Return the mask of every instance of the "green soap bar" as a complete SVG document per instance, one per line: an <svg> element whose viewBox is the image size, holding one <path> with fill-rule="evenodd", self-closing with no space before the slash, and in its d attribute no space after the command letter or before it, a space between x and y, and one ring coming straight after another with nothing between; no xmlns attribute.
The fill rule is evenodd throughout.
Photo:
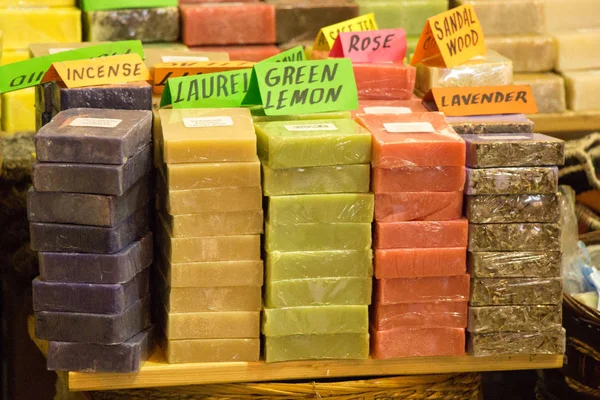
<svg viewBox="0 0 600 400"><path fill-rule="evenodd" d="M262 332L267 337L296 335L321 334L348 333L368 334L369 327L368 318L369 317L368 306L317 306L315 307L298 307L275 309L266 309L263 311Z"/></svg>
<svg viewBox="0 0 600 400"><path fill-rule="evenodd" d="M406 51L407 56L414 54L420 38L420 36L410 36L412 37L407 37L407 53Z"/></svg>
<svg viewBox="0 0 600 400"><path fill-rule="evenodd" d="M356 164L354 165L329 166L301 168L279 169L272 169L265 165L262 166L263 178L263 191L265 196L305 194L348 193L368 193L370 190L370 164Z"/></svg>
<svg viewBox="0 0 600 400"><path fill-rule="evenodd" d="M171 7L178 7L178 0L80 0L80 6L83 11L112 10L116 9L137 8Z"/></svg>
<svg viewBox="0 0 600 400"><path fill-rule="evenodd" d="M369 334L349 334L309 335L300 335L269 337L265 338L265 358L267 363L275 362L308 360L331 359L350 359L363 360L368 358L369 354Z"/></svg>
<svg viewBox="0 0 600 400"><path fill-rule="evenodd" d="M310 252L278 252L278 251L266 253L266 280L271 282L285 280L315 278L342 277L373 277L373 254L371 249L359 251L351 250L324 251Z"/></svg>
<svg viewBox="0 0 600 400"><path fill-rule="evenodd" d="M265 293L265 306L268 308L278 308L329 305L368 305L371 303L372 285L372 278L320 278L316 279L307 279L267 282Z"/></svg>
<svg viewBox="0 0 600 400"><path fill-rule="evenodd" d="M254 122L288 121L312 120L329 119L351 119L353 114L349 111L340 111L320 113L301 114L293 115L284 115L268 116L266 115L262 106L252 106L250 109Z"/></svg>
<svg viewBox="0 0 600 400"><path fill-rule="evenodd" d="M369 163L371 159L371 134L351 119L321 119L310 121L276 121L255 123L255 127L258 141L258 155L262 163L273 169L284 169L289 168Z"/></svg>
<svg viewBox="0 0 600 400"><path fill-rule="evenodd" d="M275 225L266 222L265 229L265 251L315 251L338 250L366 250L371 248L372 240L371 227L371 223L353 223L305 224Z"/></svg>
<svg viewBox="0 0 600 400"><path fill-rule="evenodd" d="M374 213L374 197L372 193L362 194L347 193L349 194L326 194L304 195L274 196L268 198L268 212L267 221L273 225L305 223L332 223L341 222L372 223Z"/></svg>
<svg viewBox="0 0 600 400"><path fill-rule="evenodd" d="M401 28L405 29L407 36L415 36L420 35L424 28L427 19L448 10L448 0L356 0L360 8L360 14L374 13L377 24L379 29L390 29Z"/></svg>

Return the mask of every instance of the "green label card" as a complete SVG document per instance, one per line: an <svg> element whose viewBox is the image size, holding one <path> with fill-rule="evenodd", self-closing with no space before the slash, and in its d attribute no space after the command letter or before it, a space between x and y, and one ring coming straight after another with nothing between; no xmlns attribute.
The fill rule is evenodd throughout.
<svg viewBox="0 0 600 400"><path fill-rule="evenodd" d="M306 58L304 49L302 46L298 46L280 53L276 55L261 61L262 63L273 62L289 62L302 61L306 61Z"/></svg>
<svg viewBox="0 0 600 400"><path fill-rule="evenodd" d="M171 104L173 108L223 108L240 107L249 87L252 70L252 68L204 74L168 79L161 100L161 107Z"/></svg>
<svg viewBox="0 0 600 400"><path fill-rule="evenodd" d="M266 115L288 115L353 110L358 108L358 95L351 60L347 59L336 59L334 60L321 60L281 63L259 63L254 65L249 89L243 104L248 106L255 105L262 105Z"/></svg>
<svg viewBox="0 0 600 400"><path fill-rule="evenodd" d="M144 55L141 41L135 40L101 44L93 46L61 52L55 54L33 58L31 59L5 65L0 67L0 93L5 93L38 85L41 83L43 77L54 62L70 61L126 54L131 54L138 53L143 59Z"/></svg>

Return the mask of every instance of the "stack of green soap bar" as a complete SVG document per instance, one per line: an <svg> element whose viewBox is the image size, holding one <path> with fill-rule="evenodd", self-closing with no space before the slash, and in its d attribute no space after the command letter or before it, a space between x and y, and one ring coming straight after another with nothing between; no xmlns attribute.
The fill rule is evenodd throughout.
<svg viewBox="0 0 600 400"><path fill-rule="evenodd" d="M326 278L291 280L272 282L268 282L265 293L265 304L267 308L294 307L314 306L321 305L325 306L332 305L369 305L371 301L372 285L372 278L343 277L345 278Z"/></svg>
<svg viewBox="0 0 600 400"><path fill-rule="evenodd" d="M302 222L311 223L334 223L338 222L361 223L369 223L373 221L374 205L374 196L370 193L346 193L338 194L293 195L269 197L267 221L274 225L285 224L294 224Z"/></svg>
<svg viewBox="0 0 600 400"><path fill-rule="evenodd" d="M368 306L316 306L314 307L301 307L274 309L268 309L264 311L263 325L262 329L265 335L272 336L305 335L347 333L368 334Z"/></svg>
<svg viewBox="0 0 600 400"><path fill-rule="evenodd" d="M369 354L369 334L341 333L337 334L274 336L267 336L265 339L265 359L267 363L294 360L337 359L367 359Z"/></svg>
<svg viewBox="0 0 600 400"><path fill-rule="evenodd" d="M371 277L373 274L373 254L371 249L367 250L348 250L318 251L306 252L302 251L292 252L285 252L273 251L268 253L266 261L266 281L273 282L287 280L318 278L351 277Z"/></svg>
<svg viewBox="0 0 600 400"><path fill-rule="evenodd" d="M405 29L407 36L416 36L420 35L424 28L428 18L448 10L448 0L356 0L360 8L360 14L374 13L377 24L379 29L390 29L401 28Z"/></svg>
<svg viewBox="0 0 600 400"><path fill-rule="evenodd" d="M339 250L367 250L371 248L371 223L332 223L326 224L304 223L285 225L273 225L266 222L265 229L265 249L268 251L316 251Z"/></svg>

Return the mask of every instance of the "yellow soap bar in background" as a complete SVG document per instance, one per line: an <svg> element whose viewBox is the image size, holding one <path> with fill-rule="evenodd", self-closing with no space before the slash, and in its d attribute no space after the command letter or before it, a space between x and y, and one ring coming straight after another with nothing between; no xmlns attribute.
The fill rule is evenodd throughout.
<svg viewBox="0 0 600 400"><path fill-rule="evenodd" d="M170 236L175 237L181 237L219 236L228 235L251 235L263 233L263 223L264 219L262 210L254 211L237 211L221 213L204 213L169 216L163 214Z"/></svg>
<svg viewBox="0 0 600 400"><path fill-rule="evenodd" d="M530 85L538 108L538 113L561 113L566 111L565 81L562 76L552 73L535 73L531 74L514 74L514 85Z"/></svg>
<svg viewBox="0 0 600 400"><path fill-rule="evenodd" d="M0 62L0 66L10 64L17 62L26 60L30 58L28 50L20 49L15 50L4 50Z"/></svg>
<svg viewBox="0 0 600 400"><path fill-rule="evenodd" d="M260 354L260 339L203 339L181 340L163 340L161 347L165 355L167 362L172 364L177 363L225 362L255 362L259 360Z"/></svg>
<svg viewBox="0 0 600 400"><path fill-rule="evenodd" d="M597 95L600 93L600 70L592 70L588 71L577 71L564 73L564 77L566 85L566 92L568 108L574 111L587 111L600 109L600 96Z"/></svg>
<svg viewBox="0 0 600 400"><path fill-rule="evenodd" d="M595 69L600 68L600 54L597 50L600 46L600 28L593 30L586 30L567 32L563 32L555 35L557 54L555 69L560 72L570 71Z"/></svg>
<svg viewBox="0 0 600 400"><path fill-rule="evenodd" d="M12 134L18 132L35 132L35 88L32 87L2 94L1 99L1 105L2 109L1 116L1 127L2 135L6 136L6 133Z"/></svg>

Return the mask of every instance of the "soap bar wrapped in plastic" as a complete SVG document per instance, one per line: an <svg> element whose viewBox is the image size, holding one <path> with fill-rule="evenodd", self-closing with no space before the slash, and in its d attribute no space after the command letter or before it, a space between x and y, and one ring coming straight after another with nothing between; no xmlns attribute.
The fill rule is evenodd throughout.
<svg viewBox="0 0 600 400"><path fill-rule="evenodd" d="M262 334L268 337L277 336L326 334L347 333L354 333L367 334L369 326L368 319L368 306L364 305L334 306L327 306L303 307L297 307L274 309L265 309L263 315Z"/></svg>
<svg viewBox="0 0 600 400"><path fill-rule="evenodd" d="M417 77L415 89L422 94L426 94L431 89L437 87L465 87L494 86L509 85L513 83L513 68L512 61L489 49L485 56L477 56L463 64L451 68L447 68L441 64L437 58L429 60L425 63L421 63L417 64Z"/></svg>
<svg viewBox="0 0 600 400"><path fill-rule="evenodd" d="M472 252L468 253L467 261L469 272L473 277L484 278L517 277L531 277L548 278L561 276L562 254L558 252L543 251L537 252Z"/></svg>
<svg viewBox="0 0 600 400"><path fill-rule="evenodd" d="M411 65L407 65L400 63L354 63L353 67L358 93L359 100L407 100L412 97L414 89L417 70Z"/></svg>
<svg viewBox="0 0 600 400"><path fill-rule="evenodd" d="M372 355L374 359L389 359L405 357L458 356L462 356L465 351L465 331L463 328L435 327L426 327L408 328L404 327L396 330L372 331Z"/></svg>
<svg viewBox="0 0 600 400"><path fill-rule="evenodd" d="M369 223L373 221L374 207L374 196L370 193L343 193L339 194L273 196L268 198L268 210L267 221L272 225L287 224L314 223L338 223L342 222L357 223Z"/></svg>
<svg viewBox="0 0 600 400"><path fill-rule="evenodd" d="M559 216L559 204L557 195L529 195L494 195L466 196L465 201L465 216L472 223L482 224L487 223L553 223L558 222Z"/></svg>
<svg viewBox="0 0 600 400"><path fill-rule="evenodd" d="M369 334L343 333L336 334L310 335L296 335L286 336L266 337L264 344L265 348L265 359L266 363L299 360L308 360L331 359L339 360L346 359L366 360L369 355Z"/></svg>
<svg viewBox="0 0 600 400"><path fill-rule="evenodd" d="M565 89L565 82L562 76L552 73L540 73L536 74L514 74L514 85L528 85L531 87L539 113L561 113L566 110Z"/></svg>
<svg viewBox="0 0 600 400"><path fill-rule="evenodd" d="M534 133L532 134L465 135L461 136L466 143L466 165L475 168L506 167L537 166L547 166L562 165L564 161L564 141L540 134Z"/></svg>
<svg viewBox="0 0 600 400"><path fill-rule="evenodd" d="M372 280L370 277L366 278L351 277L349 278L329 278L301 279L271 282L267 282L265 293L265 307L270 308L299 307L329 305L368 305L371 303L372 285Z"/></svg>
<svg viewBox="0 0 600 400"><path fill-rule="evenodd" d="M484 251L560 251L561 247L561 229L559 224L527 223L521 224L469 224L469 241L468 250L473 252Z"/></svg>
<svg viewBox="0 0 600 400"><path fill-rule="evenodd" d="M472 195L497 195L520 194L552 194L558 192L558 168L554 167L521 167L519 168L490 168L482 169L466 168L466 175L465 194Z"/></svg>
<svg viewBox="0 0 600 400"><path fill-rule="evenodd" d="M543 331L562 327L562 311L561 306L534 305L532 306L503 306L481 307L469 307L468 331L474 333L507 332L530 331Z"/></svg>
<svg viewBox="0 0 600 400"><path fill-rule="evenodd" d="M161 347L166 359L169 364L190 363L227 362L257 362L260 357L260 339L200 339L168 340L161 338Z"/></svg>
<svg viewBox="0 0 600 400"><path fill-rule="evenodd" d="M474 278L471 283L470 306L477 306L518 305L558 305L562 300L562 282L561 278L494 278L490 279Z"/></svg>
<svg viewBox="0 0 600 400"><path fill-rule="evenodd" d="M467 324L467 313L468 305L467 301L442 301L438 302L409 303L388 305L374 304L373 311L372 324L373 328L380 331L406 328L411 327L434 327L465 328Z"/></svg>
<svg viewBox="0 0 600 400"><path fill-rule="evenodd" d="M564 354L566 345L566 333L563 327L551 330L538 332L508 332L486 333L470 334L467 343L468 349L468 353L474 356L479 357L499 355L531 354L553 354L560 355Z"/></svg>
<svg viewBox="0 0 600 400"><path fill-rule="evenodd" d="M282 252L276 251L266 253L266 281L270 282L286 280L317 278L356 277L371 277L373 274L373 254L371 249L366 250L342 250L307 252L306 251L292 252Z"/></svg>
<svg viewBox="0 0 600 400"><path fill-rule="evenodd" d="M492 115L476 116L454 117L446 117L447 121L450 125L459 135L476 134L484 134L533 133L534 129L534 123L522 114L512 114L508 115Z"/></svg>
<svg viewBox="0 0 600 400"><path fill-rule="evenodd" d="M140 40L144 42L173 42L179 39L179 11L177 7L158 7L156 8L137 8L117 10L84 11L84 36L86 41L107 41Z"/></svg>
<svg viewBox="0 0 600 400"><path fill-rule="evenodd" d="M544 4L543 0L513 0L509 1L501 0L456 0L456 5L472 4L483 29L484 36L501 35L540 34L545 33L545 25Z"/></svg>
<svg viewBox="0 0 600 400"><path fill-rule="evenodd" d="M514 72L545 72L550 71L554 68L555 58L554 40L552 36L540 35L521 35L519 36L486 36L485 41L486 47L497 52L513 61L513 66Z"/></svg>
<svg viewBox="0 0 600 400"><path fill-rule="evenodd" d="M380 305L385 305L407 303L420 303L466 301L469 295L470 279L469 275L463 274L464 275L433 277L405 278L391 279L379 279L375 281L375 302Z"/></svg>
<svg viewBox="0 0 600 400"><path fill-rule="evenodd" d="M268 222L265 226L265 237L264 239L266 251L316 251L339 250L366 250L371 248L371 223L308 223L284 225L274 225Z"/></svg>

